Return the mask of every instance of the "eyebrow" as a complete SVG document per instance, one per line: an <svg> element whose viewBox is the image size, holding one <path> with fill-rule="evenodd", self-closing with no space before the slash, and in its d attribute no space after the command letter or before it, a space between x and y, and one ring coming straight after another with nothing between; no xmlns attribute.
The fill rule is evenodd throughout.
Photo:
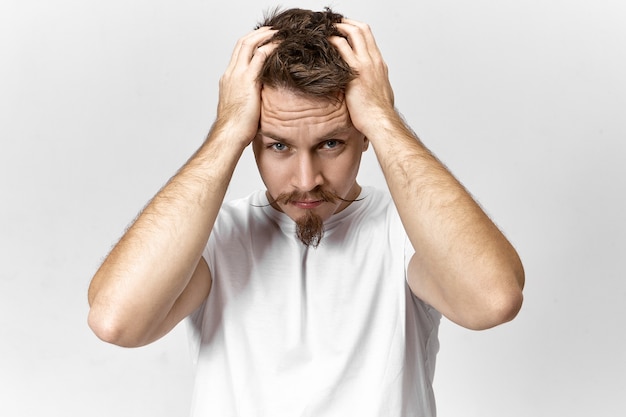
<svg viewBox="0 0 626 417"><path fill-rule="evenodd" d="M344 133L350 130L352 126L341 126L325 134L317 139L318 141L322 141L335 138L339 135ZM268 132L259 129L257 133L261 135L282 143L290 143L290 140L282 137L278 135Z"/></svg>

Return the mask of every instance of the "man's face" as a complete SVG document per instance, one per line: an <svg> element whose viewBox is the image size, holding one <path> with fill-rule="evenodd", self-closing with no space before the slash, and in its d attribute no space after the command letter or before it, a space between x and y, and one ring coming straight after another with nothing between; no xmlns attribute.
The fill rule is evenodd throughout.
<svg viewBox="0 0 626 417"><path fill-rule="evenodd" d="M259 171L268 191L273 207L283 212L295 221L314 213L322 222L351 204L338 199L325 202L324 192L349 200L357 199L360 189L356 180L362 152L367 149L368 140L353 127L345 102L326 101L297 95L284 89L264 88L261 94L261 111L259 132L253 142L253 148Z"/></svg>

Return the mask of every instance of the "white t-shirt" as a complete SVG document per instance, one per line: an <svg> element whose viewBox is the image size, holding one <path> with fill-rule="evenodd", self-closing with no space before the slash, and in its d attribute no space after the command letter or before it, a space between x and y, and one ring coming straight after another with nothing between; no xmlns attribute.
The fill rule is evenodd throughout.
<svg viewBox="0 0 626 417"><path fill-rule="evenodd" d="M306 248L295 236L295 222L270 206L263 190L246 198L224 204L203 255L208 263L213 279L210 296L191 317L193 355L197 362L192 410L192 417L265 416L270 417L339 416L434 417L436 413L432 385L438 343L437 332L441 315L413 295L406 282L406 267L412 250L389 194L365 186L359 200L326 221L324 238L317 248Z"/></svg>

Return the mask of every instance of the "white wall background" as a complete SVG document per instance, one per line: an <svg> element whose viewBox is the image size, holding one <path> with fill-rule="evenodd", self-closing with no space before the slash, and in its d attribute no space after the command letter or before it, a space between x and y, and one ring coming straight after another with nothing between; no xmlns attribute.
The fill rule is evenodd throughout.
<svg viewBox="0 0 626 417"><path fill-rule="evenodd" d="M626 3L618 0L442 1L335 1L336 10L371 24L390 67L398 106L421 137L467 186L518 248L527 270L526 304L515 322L484 332L470 332L443 321L436 387L440 417L618 416L626 414L626 275L624 271L626 245ZM186 416L192 376L183 326L152 346L131 351L107 345L93 337L86 325L88 282L101 260L137 212L201 142L213 121L218 81L237 38L251 29L273 2L254 0L218 2L196 0L72 1L1 0L0 13L0 416ZM261 185L252 160L247 152L231 186L229 197L240 196ZM361 183L383 185L372 151L362 166ZM283 5L320 9L326 1L282 1Z"/></svg>

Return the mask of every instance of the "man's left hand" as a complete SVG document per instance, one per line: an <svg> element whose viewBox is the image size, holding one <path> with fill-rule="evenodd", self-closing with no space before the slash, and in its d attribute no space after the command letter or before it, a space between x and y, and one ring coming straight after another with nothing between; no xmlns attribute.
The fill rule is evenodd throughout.
<svg viewBox="0 0 626 417"><path fill-rule="evenodd" d="M344 18L341 23L336 24L337 28L346 38L337 36L330 38L330 42L338 49L343 59L357 72L357 76L348 86L346 92L346 101L352 121L356 129L368 136L371 129L375 127L382 118L397 117L394 107L394 96L388 75L388 68L376 43L370 28L367 24Z"/></svg>

